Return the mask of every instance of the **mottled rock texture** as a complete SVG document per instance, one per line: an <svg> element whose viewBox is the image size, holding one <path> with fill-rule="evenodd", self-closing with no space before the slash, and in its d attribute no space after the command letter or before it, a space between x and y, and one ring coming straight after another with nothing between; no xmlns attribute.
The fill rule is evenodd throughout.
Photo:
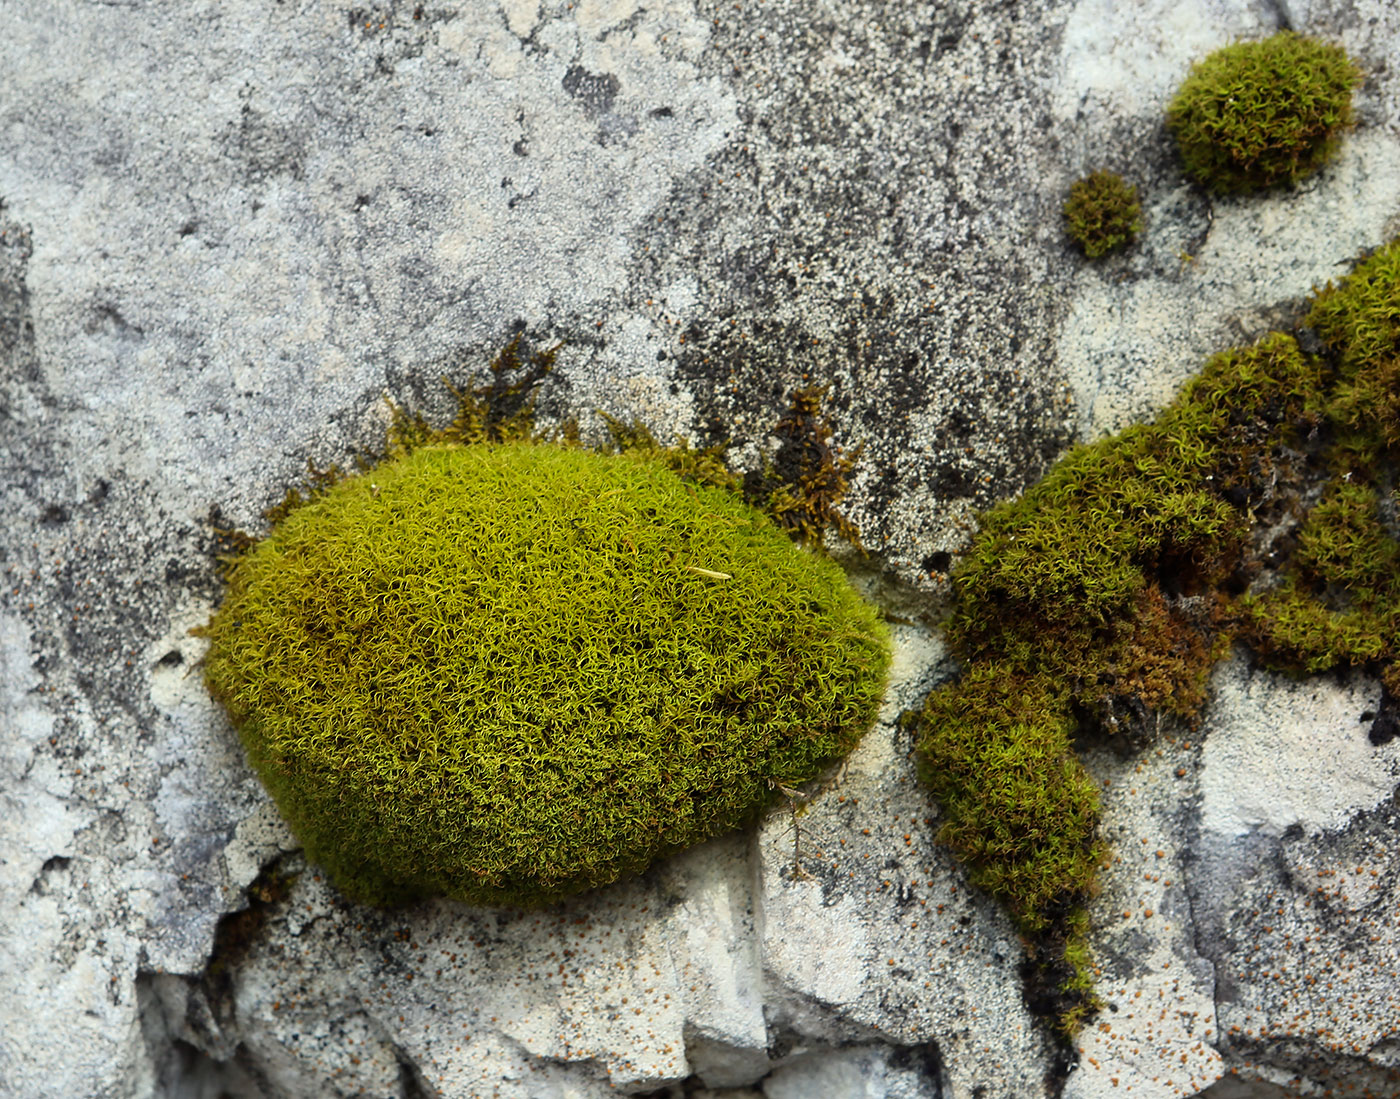
<svg viewBox="0 0 1400 1099"><path fill-rule="evenodd" d="M916 3L911 0L449 0L443 3L250 0L54 3L0 7L0 932L0 1092L21 1097L443 1095L534 1099L672 1093L979 1099L1117 1095L1210 1095L1397 1094L1395 749L1366 740L1375 683L1291 684L1234 662L1218 672L1214 706L1200 733L1142 757L1091 754L1115 859L1094 912L1105 1013L1065 1049L1022 1003L1016 935L933 840L939 816L915 781L897 714L948 672L930 628L974 512L1032 482L1067 445L1151 414L1212 350L1288 320L1306 292L1400 229L1400 15L1391 3ZM197 626L217 599L216 526L258 524L308 462L344 461L383 438L383 393L433 414L448 407L440 375L467 380L516 332L537 347L565 341L539 404L544 424L575 415L596 438L598 409L702 442L727 442L736 465L754 466L793 387L829 383L840 444L865 446L848 504L872 554L854 565L901 626L897 674L882 723L797 818L779 808L756 830L713 842L608 890L534 915L432 904L387 915L347 904L301 862L200 681ZM1285 23L1342 42L1368 73L1340 159L1296 191L1214 202L1182 179L1160 116L1192 59L1238 36L1266 35ZM1063 238L1059 210L1070 181L1101 166L1138 183L1146 226L1136 248L1091 268Z"/></svg>

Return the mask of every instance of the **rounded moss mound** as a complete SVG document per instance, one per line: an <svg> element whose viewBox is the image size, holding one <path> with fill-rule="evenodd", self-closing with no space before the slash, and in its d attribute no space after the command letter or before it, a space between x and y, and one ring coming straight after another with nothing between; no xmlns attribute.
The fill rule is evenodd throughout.
<svg viewBox="0 0 1400 1099"><path fill-rule="evenodd" d="M1351 95L1362 74L1341 47L1283 31L1263 41L1240 43L1217 50L1195 65L1167 109L1167 123L1175 137L1188 174L1218 192L1242 193L1293 182L1314 172L1334 155L1340 131L1352 122Z"/></svg>
<svg viewBox="0 0 1400 1099"><path fill-rule="evenodd" d="M486 904L539 904L643 870L654 858L733 829L771 801L778 786L802 783L852 747L875 718L889 658L885 629L833 562L797 546L767 518L724 489L689 483L653 461L544 444L428 446L342 482L289 513L233 566L227 599L208 627L207 680L237 724L250 759L306 850L352 899L385 905L436 894Z"/></svg>
<svg viewBox="0 0 1400 1099"><path fill-rule="evenodd" d="M1063 209L1068 234L1081 248L1088 258L1094 259L1131 244L1142 228L1141 211L1136 187L1128 183L1118 174L1106 171L1097 171L1073 183Z"/></svg>

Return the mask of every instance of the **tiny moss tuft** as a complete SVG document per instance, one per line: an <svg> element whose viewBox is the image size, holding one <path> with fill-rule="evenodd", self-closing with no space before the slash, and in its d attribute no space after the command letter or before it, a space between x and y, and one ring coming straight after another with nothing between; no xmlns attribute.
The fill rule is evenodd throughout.
<svg viewBox="0 0 1400 1099"><path fill-rule="evenodd" d="M1340 132L1352 123L1351 94L1363 75L1341 47L1286 31L1260 41L1238 43L1219 49L1194 65L1167 110L1167 124L1174 136L1188 175L1220 193L1243 193L1295 182L1313 173L1335 155Z"/></svg>
<svg viewBox="0 0 1400 1099"><path fill-rule="evenodd" d="M887 631L831 560L800 545L738 495L716 452L659 447L645 430L612 425L618 453L598 453L537 438L527 399L510 415L493 415L505 383L490 392L459 390L459 414L447 430L395 409L387 460L355 475L325 478L278 514L270 533L233 562L226 599L207 628L206 682L232 715L251 761L307 851L354 900L389 905L438 894L474 903L537 905L641 871L655 858L732 829L851 749L875 718L889 660ZM519 366L513 361L492 372L498 380Z"/></svg>
<svg viewBox="0 0 1400 1099"><path fill-rule="evenodd" d="M560 345L536 352L522 360L521 337L516 336L495 357L489 367L490 378L486 382L460 387L443 378L444 383L456 399L457 407L453 420L445 428L432 428L421 414L412 413L390 401L391 422L388 434L388 457L392 459L409 453L421 446L535 441L539 438L535 426L535 408L539 384L552 370Z"/></svg>
<svg viewBox="0 0 1400 1099"><path fill-rule="evenodd" d="M1068 234L1081 248L1088 258L1094 259L1130 245L1142 230L1141 210L1136 187L1128 183L1119 174L1099 170L1077 181L1072 186L1062 209Z"/></svg>
<svg viewBox="0 0 1400 1099"><path fill-rule="evenodd" d="M775 520L803 543L820 545L829 529L857 548L862 548L856 526L837 508L849 488L849 477L860 454L860 447L845 453L832 445L833 426L822 410L826 387L810 387L792 392L789 410L773 430L781 442L775 454L765 461L763 468L744 477L743 492L752 503L774 516Z"/></svg>
<svg viewBox="0 0 1400 1099"><path fill-rule="evenodd" d="M1398 240L1360 264L1350 277L1317 293L1305 323L1321 334L1327 353L1309 356L1284 332L1215 356L1155 420L1069 452L1025 495L989 510L953 573L955 604L945 627L962 676L933 693L916 716L921 773L943 807L942 838L965 860L971 880L1004 902L1028 941L1036 970L1034 1002L1071 1033L1095 1008L1087 947L1087 907L1103 852L1097 837L1098 793L1072 750L1076 737L1106 734L1128 748L1148 742L1164 720L1192 724L1204 703L1208 673L1236 637L1248 641L1270 664L1301 673L1360 666L1378 673L1390 700L1400 682L1400 545L1395 532L1395 465L1394 364L1400 356L1400 246Z"/></svg>
<svg viewBox="0 0 1400 1099"><path fill-rule="evenodd" d="M726 464L723 457L724 447L720 445L695 449L685 439L671 447L662 446L649 429L639 423L626 424L606 413L600 413L609 432L613 452L642 458L659 463L686 480L738 492L742 481Z"/></svg>
<svg viewBox="0 0 1400 1099"><path fill-rule="evenodd" d="M321 496L331 487L345 478L346 474L336 463L326 467L318 467L309 458L306 464L306 478L301 484L289 486L280 502L264 510L263 517L270 525L279 522L295 509ZM242 550L250 547L246 540L248 536L244 533Z"/></svg>

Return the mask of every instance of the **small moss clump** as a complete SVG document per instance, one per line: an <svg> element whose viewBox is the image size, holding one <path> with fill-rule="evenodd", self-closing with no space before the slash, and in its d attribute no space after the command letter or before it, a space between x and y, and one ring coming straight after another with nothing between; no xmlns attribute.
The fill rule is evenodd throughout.
<svg viewBox="0 0 1400 1099"><path fill-rule="evenodd" d="M1167 124L1175 138L1188 175L1222 193L1244 193L1295 182L1313 173L1335 155L1340 132L1352 123L1351 94L1363 75L1341 47L1285 31L1261 41L1238 43L1218 50L1194 65L1167 110Z"/></svg>
<svg viewBox="0 0 1400 1099"><path fill-rule="evenodd" d="M837 507L847 491L849 477L861 450L842 453L832 444L833 426L821 407L827 388L813 386L793 392L788 413L775 425L774 432L781 442L775 454L765 461L762 469L750 472L742 481L743 494L803 543L820 545L829 529L840 537L860 549L859 535L855 526Z"/></svg>
<svg viewBox="0 0 1400 1099"><path fill-rule="evenodd" d="M966 861L972 881L1005 902L1028 942L1035 963L1030 1000L1071 1033L1096 1006L1089 969L1087 904L1104 851L1097 836L1098 792L1073 752L1076 737L1107 734L1127 749L1151 742L1163 721L1192 725L1203 703L1209 671L1236 638L1248 642L1270 665L1302 674L1357 667L1380 675L1383 714L1393 713L1400 690L1400 427L1400 244L1399 239L1360 263L1350 277L1317 293L1303 324L1322 338L1323 354L1305 354L1292 334L1272 333L1249 347L1219 353L1154 421L1072 451L1022 497L990 510L953 574L956 601L946 632L964 671L914 715L922 773L943 806L942 838ZM1389 726L1372 730L1373 739L1394 735Z"/></svg>
<svg viewBox="0 0 1400 1099"><path fill-rule="evenodd" d="M889 659L885 628L831 560L801 547L731 490L683 478L652 455L599 453L539 440L504 441L476 409L457 429L455 443L399 412L390 458L370 470L317 487L232 565L227 597L208 627L207 682L235 720L251 761L307 851L354 900L385 905L436 895L485 904L537 905L641 871L654 859L740 826L773 799L775 788L803 783L851 748L875 718ZM692 450L682 466L710 464Z"/></svg>
<svg viewBox="0 0 1400 1099"><path fill-rule="evenodd" d="M1142 229L1141 211L1136 187L1128 183L1118 174L1100 170L1073 183L1063 209L1068 234L1081 248L1088 258L1095 259L1131 244Z"/></svg>

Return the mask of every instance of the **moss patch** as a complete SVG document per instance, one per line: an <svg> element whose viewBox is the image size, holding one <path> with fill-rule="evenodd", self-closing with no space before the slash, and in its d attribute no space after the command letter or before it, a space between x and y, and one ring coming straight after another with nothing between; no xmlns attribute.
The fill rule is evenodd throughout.
<svg viewBox="0 0 1400 1099"><path fill-rule="evenodd" d="M1118 174L1106 171L1097 171L1073 183L1063 209L1067 233L1080 247L1088 258L1094 259L1130 245L1142 229L1141 211L1136 187L1128 183Z"/></svg>
<svg viewBox="0 0 1400 1099"><path fill-rule="evenodd" d="M720 477L713 453L676 449L665 461L632 429L627 453L603 454L543 441L489 441L529 434L526 422L495 418L465 393L451 442L416 418L396 411L389 459L357 475L324 481L232 565L227 598L210 624L206 679L235 721L251 760L301 842L348 896L370 903L398 903L433 894L488 904L536 905L643 870L655 858L730 830L849 750L875 719L889 660L885 629L831 560L804 548L730 489L702 482ZM671 468L678 465L702 476L686 480Z"/></svg>
<svg viewBox="0 0 1400 1099"><path fill-rule="evenodd" d="M1204 700L1208 672L1237 636L1250 641L1274 664L1303 672L1342 666L1370 666L1393 691L1400 623L1400 550L1382 504L1395 483L1388 366L1400 352L1400 246L1398 241L1360 265L1351 278L1318 294L1308 318L1328 344L1325 356L1306 355L1290 334L1272 333L1252 346L1219 353L1154 421L1070 452L1024 496L990 510L953 574L956 602L946 630L964 669L961 679L933 693L916 716L922 772L945 810L942 837L967 863L971 880L1006 903L1033 950L1041 999L1070 1031L1095 1007L1088 971L1086 906L1103 853L1097 838L1097 791L1073 753L1073 739L1087 733L1117 737L1126 748L1148 741L1164 720L1193 723ZM1347 470L1319 495L1316 482L1341 465Z"/></svg>
<svg viewBox="0 0 1400 1099"><path fill-rule="evenodd" d="M1377 665L1390 696L1400 695L1400 547L1397 541L1397 461L1400 457L1400 243L1399 239L1362 262L1349 277L1317 294L1306 320L1329 346L1331 371L1326 410L1327 444L1318 463L1333 475L1315 505L1306 513L1297 532L1297 547L1278 584L1247 594L1241 605L1249 640L1277 667L1311 673L1355 665Z"/></svg>
<svg viewBox="0 0 1400 1099"><path fill-rule="evenodd" d="M1238 43L1218 50L1194 65L1167 110L1167 124L1175 137L1187 174L1220 193L1242 193L1294 182L1311 174L1334 156L1340 132L1352 123L1351 94L1362 73L1341 47L1286 31L1260 41Z"/></svg>
<svg viewBox="0 0 1400 1099"><path fill-rule="evenodd" d="M1343 476L1358 471L1371 478L1383 461L1393 466L1400 457L1400 240L1368 256L1349 277L1336 286L1330 284L1316 298L1305 320L1333 350L1336 375L1327 412L1338 441L1332 453L1333 466Z"/></svg>

